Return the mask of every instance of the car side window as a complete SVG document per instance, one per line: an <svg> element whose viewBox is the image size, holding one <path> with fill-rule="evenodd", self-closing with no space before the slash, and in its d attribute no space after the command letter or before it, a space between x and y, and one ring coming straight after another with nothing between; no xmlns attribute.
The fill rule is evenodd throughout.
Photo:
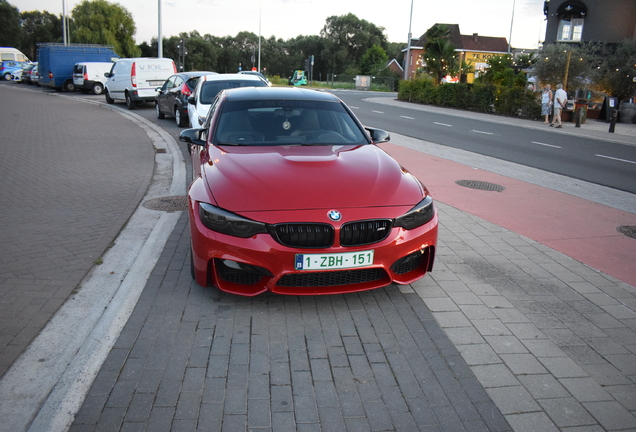
<svg viewBox="0 0 636 432"><path fill-rule="evenodd" d="M173 88L180 88L184 81L182 77L178 76L176 76L174 80L174 83Z"/></svg>

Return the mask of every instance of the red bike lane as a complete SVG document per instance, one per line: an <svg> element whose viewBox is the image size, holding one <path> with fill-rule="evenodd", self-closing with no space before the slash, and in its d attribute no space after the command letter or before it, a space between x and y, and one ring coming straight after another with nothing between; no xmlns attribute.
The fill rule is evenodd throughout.
<svg viewBox="0 0 636 432"><path fill-rule="evenodd" d="M434 199L531 239L618 279L632 286L636 286L636 268L634 261L636 254L636 240L623 235L616 228L620 226L636 226L636 215L591 201L519 180L494 173L397 145L388 143L379 145L426 185ZM458 180L465 180L491 183L505 187L501 192L471 189L457 184Z"/></svg>

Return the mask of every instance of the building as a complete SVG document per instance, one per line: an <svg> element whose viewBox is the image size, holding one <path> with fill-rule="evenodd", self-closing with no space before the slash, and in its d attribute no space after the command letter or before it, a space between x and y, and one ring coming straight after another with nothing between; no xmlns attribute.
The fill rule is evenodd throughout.
<svg viewBox="0 0 636 432"><path fill-rule="evenodd" d="M449 40L456 48L455 50L459 55L460 60L472 65L475 71L474 73L467 74L466 78L469 83L473 82L475 78L488 67L487 61L492 57L506 55L509 53L509 46L506 37L498 37L482 36L475 33L471 35L461 35L458 24L444 24L450 29L450 35ZM408 79L413 78L418 68L424 65L422 60L425 48L429 40L424 33L419 39L411 41L411 46L404 51L409 51L408 60ZM408 57L405 52L405 59Z"/></svg>
<svg viewBox="0 0 636 432"><path fill-rule="evenodd" d="M545 39L545 43L570 43L597 42L618 43L625 39L636 39L636 0L545 0L544 5L544 13L547 19Z"/></svg>

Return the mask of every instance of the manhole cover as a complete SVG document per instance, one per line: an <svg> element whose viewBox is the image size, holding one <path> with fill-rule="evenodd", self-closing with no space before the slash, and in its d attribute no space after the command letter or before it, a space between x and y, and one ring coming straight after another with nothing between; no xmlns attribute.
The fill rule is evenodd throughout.
<svg viewBox="0 0 636 432"><path fill-rule="evenodd" d="M183 196L172 196L170 197L162 197L154 199L149 200L143 203L143 206L151 210L171 212L178 211L183 211L187 210L187 197Z"/></svg>
<svg viewBox="0 0 636 432"><path fill-rule="evenodd" d="M505 189L503 186L496 184L482 181L470 180L460 180L455 183L461 186L473 189L488 191L492 191L501 192Z"/></svg>
<svg viewBox="0 0 636 432"><path fill-rule="evenodd" d="M617 226L617 231L626 236L631 238L636 239L636 226L619 226L618 228Z"/></svg>

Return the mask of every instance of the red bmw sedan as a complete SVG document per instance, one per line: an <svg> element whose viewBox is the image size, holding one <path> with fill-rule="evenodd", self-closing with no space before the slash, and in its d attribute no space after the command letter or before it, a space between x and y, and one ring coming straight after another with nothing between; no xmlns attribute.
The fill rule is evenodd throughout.
<svg viewBox="0 0 636 432"><path fill-rule="evenodd" d="M385 131L363 127L347 106L337 97L328 93L296 88L261 87L226 90L219 93L212 104L204 128L183 130L179 139L189 144L193 167L193 181L189 189L189 216L192 239L192 275L201 286L211 285L230 293L251 296L268 291L281 294L304 295L346 293L383 287L392 283L409 284L433 269L438 229L437 211L427 189L376 144L390 140Z"/></svg>

